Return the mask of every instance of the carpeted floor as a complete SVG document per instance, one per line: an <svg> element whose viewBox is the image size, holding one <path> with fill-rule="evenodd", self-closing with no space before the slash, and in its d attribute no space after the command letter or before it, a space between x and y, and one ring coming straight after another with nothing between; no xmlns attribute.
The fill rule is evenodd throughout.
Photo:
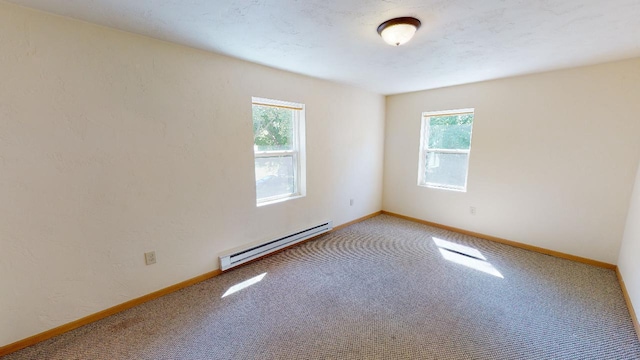
<svg viewBox="0 0 640 360"><path fill-rule="evenodd" d="M381 215L217 277L7 356L3 360L26 359L617 359L640 359L640 346L614 272L478 239L387 216ZM221 298L231 286L266 273L260 282Z"/></svg>

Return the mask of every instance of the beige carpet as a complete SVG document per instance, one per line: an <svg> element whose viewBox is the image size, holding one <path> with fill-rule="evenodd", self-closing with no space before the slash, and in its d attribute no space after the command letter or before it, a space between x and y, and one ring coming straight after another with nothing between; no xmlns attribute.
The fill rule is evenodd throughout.
<svg viewBox="0 0 640 360"><path fill-rule="evenodd" d="M196 285L10 355L2 360L27 359L617 359L640 359L640 346L614 272L531 252L381 215ZM266 273L261 281L230 295L220 298L231 286Z"/></svg>

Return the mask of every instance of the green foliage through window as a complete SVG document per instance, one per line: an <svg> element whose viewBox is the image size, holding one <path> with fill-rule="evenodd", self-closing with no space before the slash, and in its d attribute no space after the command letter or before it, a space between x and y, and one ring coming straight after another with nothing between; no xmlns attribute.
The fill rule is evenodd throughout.
<svg viewBox="0 0 640 360"><path fill-rule="evenodd" d="M253 104L253 121L254 143L257 147L257 151L266 151L289 150L293 149L293 135L294 133L293 110L285 108L259 105Z"/></svg>
<svg viewBox="0 0 640 360"><path fill-rule="evenodd" d="M471 133L473 121L473 113L442 116L433 116L429 117L429 128L428 149L469 149L471 141Z"/></svg>

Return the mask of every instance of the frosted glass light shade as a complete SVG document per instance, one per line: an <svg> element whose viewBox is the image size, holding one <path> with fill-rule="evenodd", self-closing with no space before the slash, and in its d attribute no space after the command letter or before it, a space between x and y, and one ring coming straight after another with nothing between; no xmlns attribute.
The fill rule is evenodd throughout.
<svg viewBox="0 0 640 360"><path fill-rule="evenodd" d="M382 31L381 36L385 42L389 44L394 46L398 46L403 44L409 41L414 35L417 29L412 25L404 24L401 24L388 27Z"/></svg>
<svg viewBox="0 0 640 360"><path fill-rule="evenodd" d="M399 46L409 41L414 35L421 24L418 19L406 17L389 20L381 24L378 28L378 32L385 42L393 46Z"/></svg>

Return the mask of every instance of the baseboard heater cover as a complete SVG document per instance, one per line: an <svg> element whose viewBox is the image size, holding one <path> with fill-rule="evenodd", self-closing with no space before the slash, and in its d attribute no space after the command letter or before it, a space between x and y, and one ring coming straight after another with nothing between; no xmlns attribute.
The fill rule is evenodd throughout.
<svg viewBox="0 0 640 360"><path fill-rule="evenodd" d="M254 259L268 254L275 251L329 231L333 228L332 221L329 221L324 223L269 241L265 243L242 250L226 255L220 256L221 271L224 271Z"/></svg>

